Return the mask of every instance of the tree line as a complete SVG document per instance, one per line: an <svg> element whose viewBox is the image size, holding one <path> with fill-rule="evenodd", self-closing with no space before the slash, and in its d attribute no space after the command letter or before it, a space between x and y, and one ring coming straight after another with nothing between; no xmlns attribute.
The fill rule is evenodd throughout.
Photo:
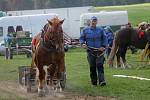
<svg viewBox="0 0 150 100"><path fill-rule="evenodd" d="M24 10L41 9L58 8L70 7L74 7L89 6L106 6L121 5L136 4L141 3L145 3L150 2L150 0L0 0L0 10L4 11L17 10Z"/></svg>

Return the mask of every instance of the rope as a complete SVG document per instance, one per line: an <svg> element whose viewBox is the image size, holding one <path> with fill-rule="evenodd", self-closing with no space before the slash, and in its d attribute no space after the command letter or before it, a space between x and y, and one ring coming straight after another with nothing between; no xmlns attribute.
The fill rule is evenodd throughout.
<svg viewBox="0 0 150 100"><path fill-rule="evenodd" d="M92 55L98 58L99 57L103 56L105 52L103 52L99 54L96 55L92 53L93 51L98 52L99 51L100 52L99 48L96 48L88 46L87 47L86 49L92 51L91 53L90 51L91 55ZM91 50L92 49L94 50Z"/></svg>

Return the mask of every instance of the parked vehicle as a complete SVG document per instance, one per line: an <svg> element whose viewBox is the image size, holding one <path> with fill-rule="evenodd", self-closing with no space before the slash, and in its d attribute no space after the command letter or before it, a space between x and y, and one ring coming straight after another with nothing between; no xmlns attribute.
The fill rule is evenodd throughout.
<svg viewBox="0 0 150 100"><path fill-rule="evenodd" d="M104 27L105 26L112 26L110 27L114 30L113 31L119 30L117 29L120 29L120 26L128 24L128 15L127 11L109 11L111 12L104 11L100 11L102 12L90 13L83 13L80 17L80 29L84 28L84 27L89 25L89 22L92 16L96 16L98 19L98 24L96 25Z"/></svg>
<svg viewBox="0 0 150 100"><path fill-rule="evenodd" d="M3 39L1 42L0 40L0 56L4 56L6 51L4 41Z"/></svg>
<svg viewBox="0 0 150 100"><path fill-rule="evenodd" d="M0 17L6 16L6 12L0 11Z"/></svg>

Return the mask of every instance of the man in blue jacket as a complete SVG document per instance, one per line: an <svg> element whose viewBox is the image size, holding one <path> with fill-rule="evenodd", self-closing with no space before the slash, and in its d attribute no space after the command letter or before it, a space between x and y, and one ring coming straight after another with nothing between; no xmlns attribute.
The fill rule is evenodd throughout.
<svg viewBox="0 0 150 100"><path fill-rule="evenodd" d="M85 28L81 31L80 42L82 47L87 49L87 57L90 67L90 76L92 85L96 86L97 84L97 80L99 81L99 85L101 86L105 86L106 85L104 77L104 68L103 66L105 58L104 59L104 54L105 48L107 44L107 40L104 29L100 27L96 26L98 21L97 17L93 16L91 19L91 21L90 26L89 26ZM98 75L97 74L98 72ZM97 78L98 77L98 80Z"/></svg>

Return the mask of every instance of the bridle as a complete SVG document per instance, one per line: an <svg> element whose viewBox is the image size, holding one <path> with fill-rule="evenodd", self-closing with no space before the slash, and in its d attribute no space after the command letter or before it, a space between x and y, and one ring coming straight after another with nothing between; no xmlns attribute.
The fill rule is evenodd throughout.
<svg viewBox="0 0 150 100"><path fill-rule="evenodd" d="M48 33L57 34L56 37L62 34L64 34L60 32L56 33L50 31L51 29L50 28L52 27L48 26L48 27L45 31L43 28L42 32L43 38L42 37L43 41L43 46L42 46L46 51L53 52L60 52L64 51L64 47L62 50L62 48L58 48L56 42L57 41L59 41L63 39L63 37L59 38L61 39L53 38L56 36L51 37L47 34L50 34ZM48 47L47 48L47 46L48 46Z"/></svg>

